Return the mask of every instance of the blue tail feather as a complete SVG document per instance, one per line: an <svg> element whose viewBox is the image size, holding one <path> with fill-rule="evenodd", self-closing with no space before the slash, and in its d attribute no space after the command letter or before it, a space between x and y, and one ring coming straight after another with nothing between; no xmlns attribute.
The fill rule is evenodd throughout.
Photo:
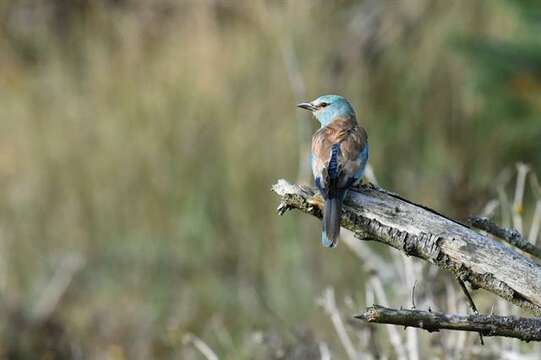
<svg viewBox="0 0 541 360"><path fill-rule="evenodd" d="M326 185L326 191L322 192L325 199L325 202L323 214L323 228L321 240L323 246L331 248L335 247L337 243L340 230L341 215L342 203L344 192L345 191L338 188L338 183L341 173L339 158L341 153L339 144L335 144L331 147L329 163L327 169L328 181Z"/></svg>
<svg viewBox="0 0 541 360"><path fill-rule="evenodd" d="M326 231L322 231L321 236L321 242L324 247L331 248L335 247L336 246L332 244L334 243L330 240L325 232Z"/></svg>
<svg viewBox="0 0 541 360"><path fill-rule="evenodd" d="M331 248L335 247L337 243L340 230L340 226L342 211L342 194L339 194L339 196L326 199L324 207L323 216L323 228L321 241L323 246Z"/></svg>

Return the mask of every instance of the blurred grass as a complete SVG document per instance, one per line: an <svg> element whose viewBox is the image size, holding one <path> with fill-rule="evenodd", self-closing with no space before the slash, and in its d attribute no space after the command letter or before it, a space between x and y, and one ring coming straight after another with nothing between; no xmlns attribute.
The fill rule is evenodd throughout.
<svg viewBox="0 0 541 360"><path fill-rule="evenodd" d="M334 332L314 300L329 283L340 293L352 293L362 301L363 275L355 258L342 247L331 253L318 246L319 222L294 215L281 218L275 215L276 200L268 190L278 177L295 179L299 157L295 103L300 100L293 95L283 54L284 45L291 43L310 99L324 93L339 93L351 99L370 135L371 161L382 184L413 199L462 217L480 208L500 169L519 160L541 163L539 140L531 138L519 146L534 150L527 159L510 132L502 134L485 122L481 128L475 121L483 106L482 96L475 92L469 59L450 43L452 38L466 34L504 38L517 27L517 17L499 2L409 2L401 4L343 1L332 4L321 1L163 1L148 3L142 1L84 2L40 1L0 2L0 151L0 241L3 249L1 294L29 308L50 278L62 255L83 254L87 264L56 315L83 352L112 356L141 356L141 346L156 357L182 353L182 335L190 331L206 339L218 352L233 354L228 358L253 357L256 351L246 346L248 333L274 330L294 342L301 336L330 339ZM513 139L502 148L494 139Z"/></svg>

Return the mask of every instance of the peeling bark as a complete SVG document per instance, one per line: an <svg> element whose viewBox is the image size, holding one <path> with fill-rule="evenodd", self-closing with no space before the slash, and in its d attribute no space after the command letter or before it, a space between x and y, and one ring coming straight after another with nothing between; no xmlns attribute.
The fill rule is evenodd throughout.
<svg viewBox="0 0 541 360"><path fill-rule="evenodd" d="M541 314L541 266L510 248L488 237L478 233L467 226L444 216L426 207L411 202L397 195L371 185L366 185L349 191L345 201L341 226L354 232L356 237L362 240L375 240L391 246L410 256L414 256L430 262L442 269L471 284L472 288L482 288L499 296L510 302L536 314ZM321 218L321 199L312 188L288 183L283 179L273 186L273 191L282 199L277 211L281 214L292 208Z"/></svg>

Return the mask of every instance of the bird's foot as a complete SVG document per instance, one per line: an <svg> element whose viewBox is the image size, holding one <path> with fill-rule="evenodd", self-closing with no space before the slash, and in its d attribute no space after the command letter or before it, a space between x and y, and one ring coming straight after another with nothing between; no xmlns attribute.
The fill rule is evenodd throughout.
<svg viewBox="0 0 541 360"><path fill-rule="evenodd" d="M322 210L324 207L324 201L320 194L316 194L311 197L307 199L308 206L308 210L311 211L313 211L315 209Z"/></svg>

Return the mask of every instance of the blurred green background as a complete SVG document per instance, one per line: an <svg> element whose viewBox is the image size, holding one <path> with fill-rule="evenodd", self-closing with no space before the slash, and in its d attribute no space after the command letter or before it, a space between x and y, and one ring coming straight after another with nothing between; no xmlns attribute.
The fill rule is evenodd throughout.
<svg viewBox="0 0 541 360"><path fill-rule="evenodd" d="M345 245L332 252L319 246L319 221L297 214L279 217L274 213L278 201L269 189L278 178L310 182L305 170L305 150L317 123L296 109L294 104L329 92L350 98L369 134L372 166L381 186L460 218L477 213L495 194L498 175L521 160L541 170L541 5L534 1L470 0L348 1L108 0L0 1L0 289L2 309L0 352L3 357L84 358L201 358L186 336L193 333L224 359L295 357L298 345L326 342L337 358L344 356L328 316L315 302L326 287L332 286L340 299L350 296L359 312L364 306L365 273L358 259ZM396 306L408 305L408 298L393 297L393 290L402 286L397 280L387 289ZM385 250L374 244L373 250L386 256Z"/></svg>

